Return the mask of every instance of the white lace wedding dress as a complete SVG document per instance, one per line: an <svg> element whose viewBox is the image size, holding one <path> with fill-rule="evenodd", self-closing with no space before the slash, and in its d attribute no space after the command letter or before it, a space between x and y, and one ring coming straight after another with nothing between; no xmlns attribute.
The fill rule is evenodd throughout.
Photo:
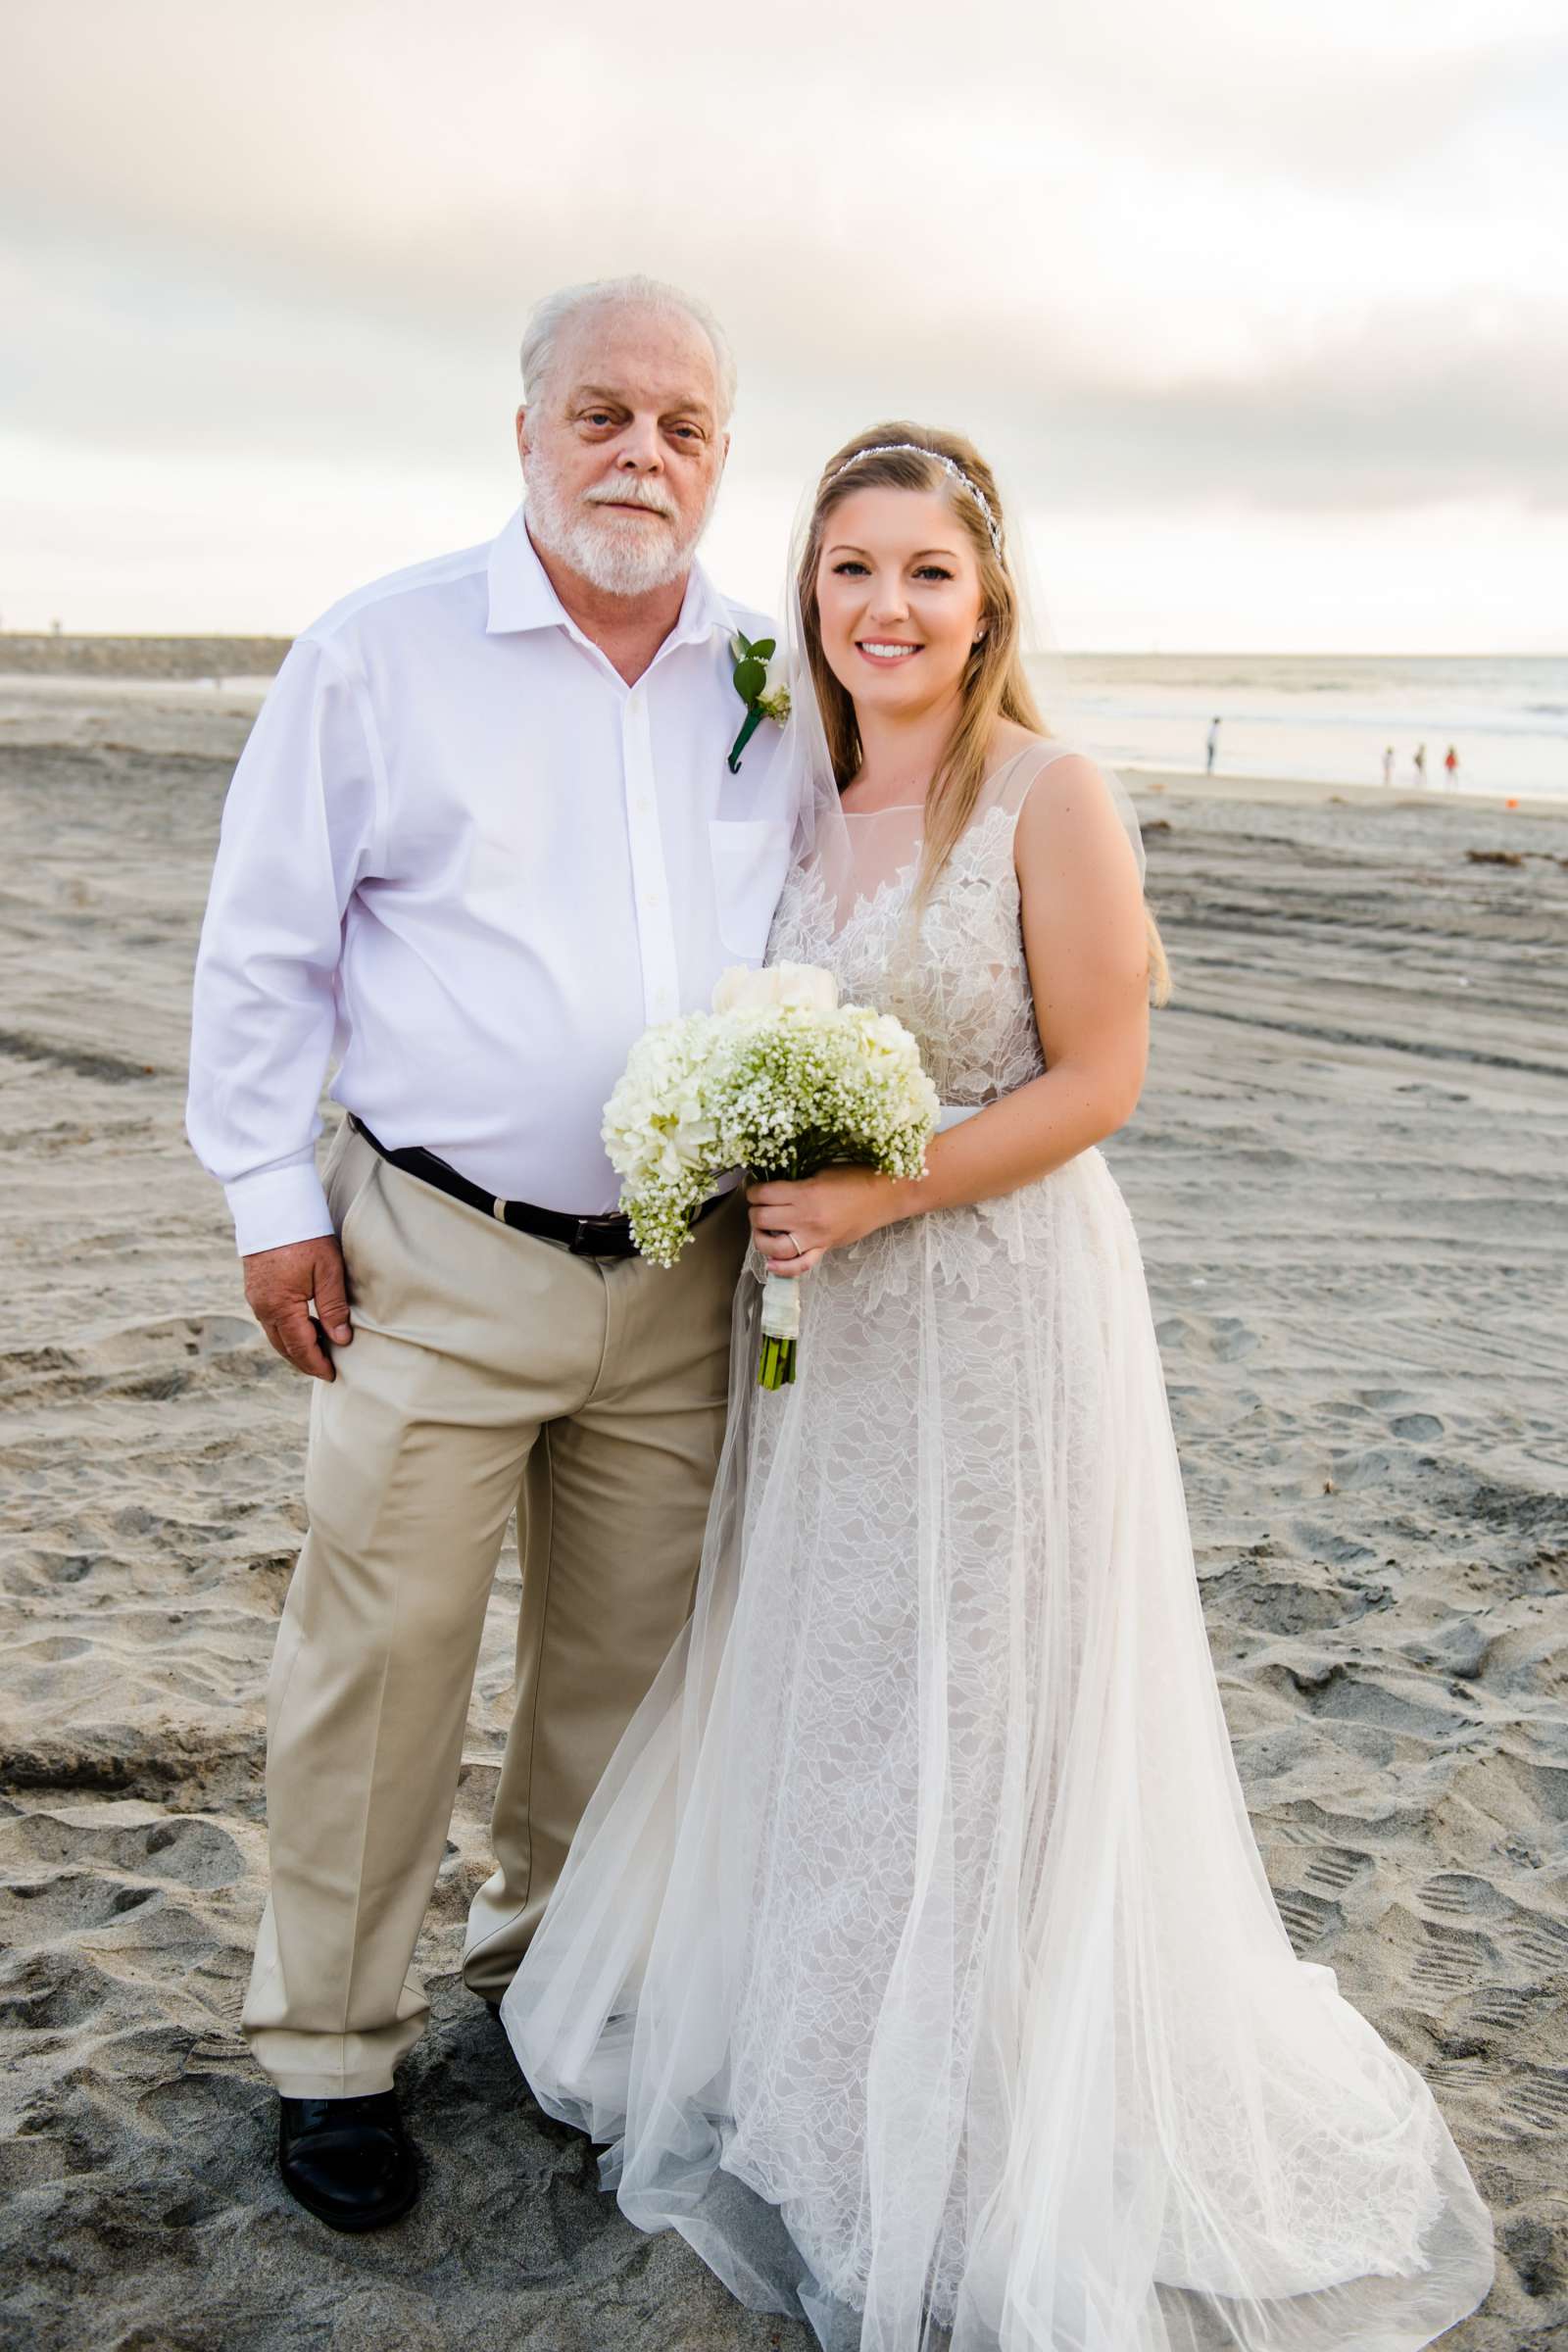
<svg viewBox="0 0 1568 2352"><path fill-rule="evenodd" d="M757 1261L737 1293L731 1413L692 1621L609 1767L502 2017L540 2104L610 2144L601 2173L639 2227L675 2227L748 2306L804 2315L830 2352L1412 2352L1479 2303L1493 2278L1492 2224L1424 2082L1340 1995L1332 1970L1294 1958L1250 1831L1203 1630L1175 1446L1135 1231L1105 1161L1095 1149L1006 1199L912 1217L827 1257L806 1282L799 1383L775 1396L757 1390ZM995 776L911 943L906 927L919 811L852 817L857 888L833 899L809 863L787 881L768 955L831 966L848 998L896 1010L914 1031L945 1103L979 1106L1041 1073L1010 847L1019 805L1054 748L1036 745Z"/></svg>

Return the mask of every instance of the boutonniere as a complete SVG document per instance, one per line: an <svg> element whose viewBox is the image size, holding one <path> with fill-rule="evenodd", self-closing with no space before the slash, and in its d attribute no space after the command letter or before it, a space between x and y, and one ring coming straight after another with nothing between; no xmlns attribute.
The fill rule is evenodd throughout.
<svg viewBox="0 0 1568 2352"><path fill-rule="evenodd" d="M738 773L745 748L764 717L782 726L789 716L790 696L776 665L776 640L769 638L752 642L739 633L731 641L733 684L745 707L746 716L728 756L729 771Z"/></svg>

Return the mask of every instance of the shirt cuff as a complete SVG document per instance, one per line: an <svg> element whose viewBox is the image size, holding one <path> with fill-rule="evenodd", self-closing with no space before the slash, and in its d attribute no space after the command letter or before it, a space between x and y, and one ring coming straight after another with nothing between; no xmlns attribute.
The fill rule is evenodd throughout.
<svg viewBox="0 0 1568 2352"><path fill-rule="evenodd" d="M224 1185L225 1197L234 1221L237 1251L242 1256L333 1233L333 1225L314 1158L260 1171Z"/></svg>

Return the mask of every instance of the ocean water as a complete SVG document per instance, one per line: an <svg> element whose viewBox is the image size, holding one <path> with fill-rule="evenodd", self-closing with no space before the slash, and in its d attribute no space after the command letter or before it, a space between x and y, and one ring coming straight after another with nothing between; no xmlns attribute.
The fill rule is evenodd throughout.
<svg viewBox="0 0 1568 2352"><path fill-rule="evenodd" d="M1395 788L1420 786L1413 754L1425 743L1427 788L1446 788L1445 757L1451 744L1458 756L1457 787L1468 791L1568 799L1568 656L1499 657L1221 656L1051 654L1030 663L1050 726L1116 766L1203 769L1209 720L1220 716L1216 773L1380 784L1384 747L1393 747Z"/></svg>
<svg viewBox="0 0 1568 2352"><path fill-rule="evenodd" d="M1466 792L1568 800L1568 657L1362 657L1054 653L1032 659L1029 665L1049 726L1119 769L1203 770L1208 722L1220 716L1216 773L1330 783L1380 784L1384 747L1393 747L1395 790L1420 787L1412 756L1425 743L1427 789L1446 789L1445 755L1451 744L1459 757L1455 784ZM6 674L0 658L0 741L54 703L74 729L112 729L111 706L125 699L237 713L257 710L271 680L264 676Z"/></svg>

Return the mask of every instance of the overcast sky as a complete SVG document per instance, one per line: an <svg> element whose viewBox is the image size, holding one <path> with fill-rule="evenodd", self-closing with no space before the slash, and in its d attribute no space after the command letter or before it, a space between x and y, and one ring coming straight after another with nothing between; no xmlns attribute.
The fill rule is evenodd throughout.
<svg viewBox="0 0 1568 2352"><path fill-rule="evenodd" d="M733 459L705 558L723 586L771 606L798 487L847 434L889 415L961 426L991 454L1025 533L1042 627L1071 647L1568 651L1568 48L1558 0L1070 0L708 7L347 4L316 0L8 0L0 111L0 619L7 628L293 631L349 586L402 563L489 536L515 502L515 342L530 301L557 283L640 269L692 285L724 316L742 366Z"/></svg>

